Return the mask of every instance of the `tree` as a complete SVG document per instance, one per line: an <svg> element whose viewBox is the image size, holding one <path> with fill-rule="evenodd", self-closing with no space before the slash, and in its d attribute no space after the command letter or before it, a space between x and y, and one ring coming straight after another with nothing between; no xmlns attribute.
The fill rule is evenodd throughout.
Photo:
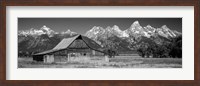
<svg viewBox="0 0 200 86"><path fill-rule="evenodd" d="M146 57L147 53L149 57L148 46L148 44L143 42L142 42L137 49L138 54L143 57Z"/></svg>
<svg viewBox="0 0 200 86"><path fill-rule="evenodd" d="M172 38L172 42L170 46L171 46L171 48L169 52L169 55L174 58L182 58L182 36L179 36L177 37L173 39Z"/></svg>
<svg viewBox="0 0 200 86"><path fill-rule="evenodd" d="M168 54L169 52L168 46L169 48L169 43L168 42L164 42L161 44L156 44L155 42L149 43L145 43L143 41L137 49L139 55L143 57L149 58L151 56L154 58L165 58L169 56Z"/></svg>
<svg viewBox="0 0 200 86"><path fill-rule="evenodd" d="M108 58L114 58L116 54L117 46L117 44L109 40L106 40L103 44L105 50L103 51L107 53L106 54L110 57Z"/></svg>

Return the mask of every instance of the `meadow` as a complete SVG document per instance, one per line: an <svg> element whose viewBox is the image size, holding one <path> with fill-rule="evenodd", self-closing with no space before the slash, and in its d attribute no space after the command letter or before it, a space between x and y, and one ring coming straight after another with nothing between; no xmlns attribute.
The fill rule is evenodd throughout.
<svg viewBox="0 0 200 86"><path fill-rule="evenodd" d="M96 61L96 59L93 60L95 61L82 62L73 61L75 62L56 63L46 63L33 61L31 57L19 57L18 60L18 68L182 68L182 59L180 58L143 58L139 56L115 56L115 58L110 58L109 62L101 61Z"/></svg>

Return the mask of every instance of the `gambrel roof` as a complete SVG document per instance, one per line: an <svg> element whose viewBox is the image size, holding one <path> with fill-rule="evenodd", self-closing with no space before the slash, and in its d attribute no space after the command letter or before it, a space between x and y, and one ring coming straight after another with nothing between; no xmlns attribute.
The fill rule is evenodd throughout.
<svg viewBox="0 0 200 86"><path fill-rule="evenodd" d="M84 41L82 42L86 42L85 43L90 49L98 51L104 53L103 50L103 48L93 40L85 36L81 35L79 35L69 38L65 38L52 49L50 50L49 50L39 53L33 55L39 55L50 54L54 52L66 49L77 39L79 38L80 39Z"/></svg>

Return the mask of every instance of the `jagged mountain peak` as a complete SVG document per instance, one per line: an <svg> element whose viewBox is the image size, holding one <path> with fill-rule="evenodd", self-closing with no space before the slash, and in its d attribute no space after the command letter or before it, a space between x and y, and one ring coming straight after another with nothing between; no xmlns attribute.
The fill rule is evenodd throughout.
<svg viewBox="0 0 200 86"><path fill-rule="evenodd" d="M121 31L119 27L120 26L115 25L111 28L118 31Z"/></svg>
<svg viewBox="0 0 200 86"><path fill-rule="evenodd" d="M164 37L168 38L170 37L174 37L177 35L165 25L161 26L163 27L157 28L157 29L151 26L152 25L147 25L146 27L142 27L139 22L140 21L134 21L132 25L131 24L130 28L123 31L118 27L120 26L114 25L112 27L108 26L104 29L100 26L94 26L91 30L87 31L86 36L91 37L99 38L97 37L102 36L103 36L107 34L111 34L112 36L112 34L118 37L129 37L131 35L132 35L131 37L138 37L143 36L149 38L152 36L156 36L157 34ZM180 33L175 32L178 34Z"/></svg>
<svg viewBox="0 0 200 86"><path fill-rule="evenodd" d="M115 25L111 27L109 26L107 26L105 30L110 31L114 31L121 32L121 28L120 30L119 26Z"/></svg>
<svg viewBox="0 0 200 86"><path fill-rule="evenodd" d="M107 30L109 30L113 27L108 26L104 29Z"/></svg>
<svg viewBox="0 0 200 86"><path fill-rule="evenodd" d="M127 34L118 27L120 26L115 25L112 27L107 27L106 30L110 32L110 33L115 35L119 37L127 37Z"/></svg>
<svg viewBox="0 0 200 86"><path fill-rule="evenodd" d="M151 25L147 25L147 26L143 28L147 31L145 32L151 33L155 32L156 28L152 27Z"/></svg>
<svg viewBox="0 0 200 86"><path fill-rule="evenodd" d="M92 27L93 28L89 30L92 32L95 32L100 30L104 30L103 27L99 26L96 26Z"/></svg>
<svg viewBox="0 0 200 86"><path fill-rule="evenodd" d="M135 32L135 30L143 30L143 28L140 24L139 21L135 21L135 23L134 21L130 28L132 31L133 32Z"/></svg>
<svg viewBox="0 0 200 86"><path fill-rule="evenodd" d="M113 28L119 28L119 26L115 25L113 25Z"/></svg>
<svg viewBox="0 0 200 86"><path fill-rule="evenodd" d="M131 27L140 26L140 25L139 21L134 21L132 25L131 26Z"/></svg>
<svg viewBox="0 0 200 86"><path fill-rule="evenodd" d="M45 25L44 25L39 29L42 30L45 32L50 32L54 30L52 30L48 27Z"/></svg>
<svg viewBox="0 0 200 86"><path fill-rule="evenodd" d="M165 25L161 26L162 29L166 31L167 31L171 30L166 26L168 25Z"/></svg>
<svg viewBox="0 0 200 86"><path fill-rule="evenodd" d="M70 33L73 32L69 29L68 29L63 33Z"/></svg>
<svg viewBox="0 0 200 86"><path fill-rule="evenodd" d="M85 37L86 36L90 38L94 37L95 38L99 35L103 34L105 31L106 30L102 28L104 27L97 26L93 26L95 27L91 27L93 28L91 29L85 33Z"/></svg>
<svg viewBox="0 0 200 86"><path fill-rule="evenodd" d="M137 20L132 23L136 25L139 24L139 21Z"/></svg>
<svg viewBox="0 0 200 86"><path fill-rule="evenodd" d="M167 25L163 25L163 26L160 27L162 28L168 28Z"/></svg>
<svg viewBox="0 0 200 86"><path fill-rule="evenodd" d="M164 25L162 26L160 27L162 28L157 28L157 30L156 30L158 33L160 35L167 38L172 37L172 38L178 36L173 32L175 31L173 31L166 26L168 25Z"/></svg>
<svg viewBox="0 0 200 86"><path fill-rule="evenodd" d="M44 30L49 30L50 28L45 25L44 25L40 28Z"/></svg>
<svg viewBox="0 0 200 86"><path fill-rule="evenodd" d="M175 30L174 29L174 33L177 35L182 35L182 33Z"/></svg>
<svg viewBox="0 0 200 86"><path fill-rule="evenodd" d="M22 30L18 31L18 35L31 36L35 36L33 37L39 36L45 34L49 36L49 37L53 37L55 34L58 35L67 35L65 34L74 35L78 33L72 31L69 29L68 29L64 32L65 31L61 32L57 32L48 27L49 26L43 25L42 27L38 29L32 28L28 30Z"/></svg>
<svg viewBox="0 0 200 86"><path fill-rule="evenodd" d="M152 28L152 26L148 24L146 27L151 28Z"/></svg>
<svg viewBox="0 0 200 86"><path fill-rule="evenodd" d="M71 32L71 30L69 29L65 32Z"/></svg>

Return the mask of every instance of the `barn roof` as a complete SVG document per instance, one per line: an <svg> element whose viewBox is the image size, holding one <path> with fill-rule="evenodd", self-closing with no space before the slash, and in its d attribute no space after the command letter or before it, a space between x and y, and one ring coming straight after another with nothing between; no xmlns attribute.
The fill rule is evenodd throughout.
<svg viewBox="0 0 200 86"><path fill-rule="evenodd" d="M81 37L81 39L85 42L88 47L94 50L101 52L103 52L103 50L101 46L91 39L85 36L79 35L69 38L65 38L59 43L51 50L49 50L39 53L33 55L42 55L52 53L60 50L67 49L70 45L71 44L75 41L73 40L75 40L80 37Z"/></svg>
<svg viewBox="0 0 200 86"><path fill-rule="evenodd" d="M54 50L58 50L67 48L74 40L80 36L81 35L77 35L77 36L69 38L65 38L57 45L55 45L57 46L52 49Z"/></svg>

